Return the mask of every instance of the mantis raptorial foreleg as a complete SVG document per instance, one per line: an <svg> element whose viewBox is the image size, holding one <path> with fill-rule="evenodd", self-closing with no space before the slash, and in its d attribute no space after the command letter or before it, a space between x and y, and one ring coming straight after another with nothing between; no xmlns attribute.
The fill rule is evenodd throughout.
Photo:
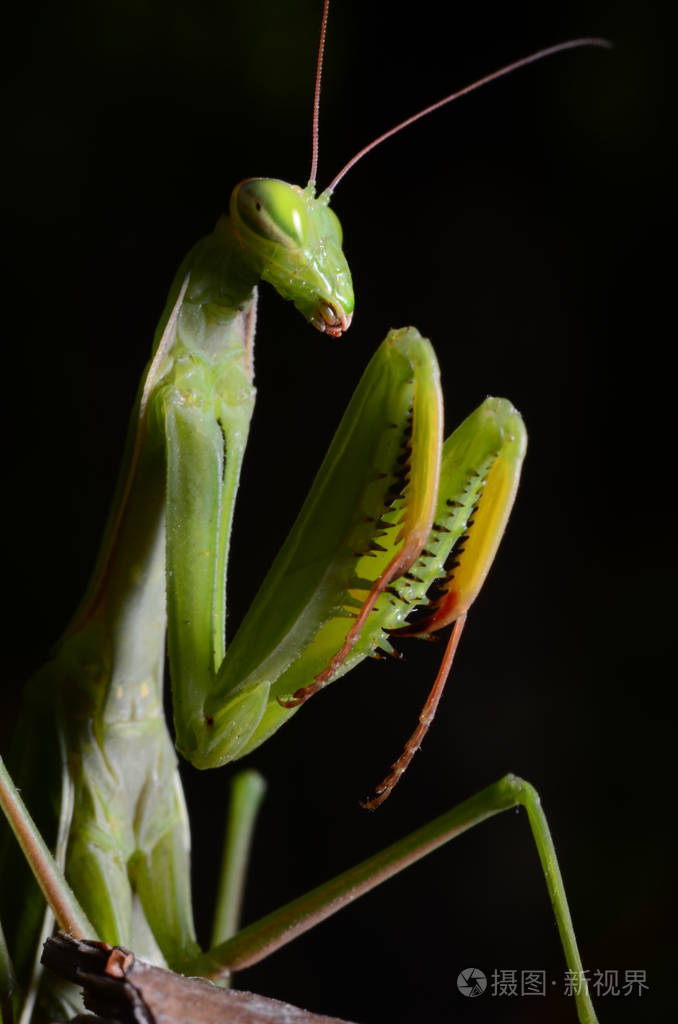
<svg viewBox="0 0 678 1024"><path fill-rule="evenodd" d="M216 766L244 756L269 738L308 698L367 656L390 651L399 638L453 627L448 652L416 731L368 806L375 806L388 796L421 742L437 704L467 613L489 570L515 498L526 442L522 419L507 399L487 398L444 443L439 372L433 348L413 327L390 332L367 366L302 510L238 632L225 650L225 579L233 507L254 400L253 345L257 281L266 280L316 328L337 337L351 324L354 300L339 222L329 205L330 189L316 197L315 168L305 189L272 179L249 179L234 188L228 213L190 253L176 276L139 391L116 498L90 587L51 662L31 679L16 771L29 798L29 812L18 807L8 787L1 800L8 815L26 821L30 810L48 841L61 836L65 863L39 855L37 837L23 851L59 921L178 969L220 976L254 961L246 950L270 951L283 933L289 938L459 831L509 806L525 803L544 864L569 966L581 968L548 831L532 789L509 777L382 855L383 871L373 859L239 935L233 936L239 880L225 883L210 950L203 955L196 942L190 893L188 825L172 742L164 719L162 685L167 624L177 747L199 768ZM10 942L21 984L26 984L44 904L18 886L3 895L5 919L14 930ZM75 918L64 917L62 870L75 895ZM581 1020L594 1020L586 990L579 1001ZM5 994L13 983L11 966L1 967Z"/></svg>

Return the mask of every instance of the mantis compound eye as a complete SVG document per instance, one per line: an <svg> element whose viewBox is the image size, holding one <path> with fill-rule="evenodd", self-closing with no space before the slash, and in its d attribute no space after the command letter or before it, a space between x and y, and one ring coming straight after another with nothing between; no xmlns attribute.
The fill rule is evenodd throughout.
<svg viewBox="0 0 678 1024"><path fill-rule="evenodd" d="M245 180L234 191L235 209L237 216L248 229L261 239L278 244L290 249L303 249L308 245L309 239L308 215L305 206L303 194L293 186L275 179L254 178Z"/></svg>

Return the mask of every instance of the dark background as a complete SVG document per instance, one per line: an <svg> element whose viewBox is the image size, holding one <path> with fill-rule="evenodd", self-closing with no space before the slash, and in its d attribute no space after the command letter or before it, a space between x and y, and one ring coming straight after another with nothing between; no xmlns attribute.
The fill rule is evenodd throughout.
<svg viewBox="0 0 678 1024"><path fill-rule="evenodd" d="M257 348L259 398L235 531L229 592L231 623L239 621L291 521L358 376L388 327L413 323L434 340L441 363L450 429L488 393L509 396L523 413L531 436L524 483L497 565L469 620L450 687L424 747L394 797L374 816L357 806L402 747L433 678L441 649L411 642L405 663L370 663L329 689L249 759L270 781L253 862L245 917L250 921L398 838L512 769L537 785L552 825L587 968L647 971L648 993L599 999L601 1022L655 1019L670 1005L676 950L669 914L668 828L676 803L661 790L676 746L664 687L671 686L672 475L671 321L663 327L661 307L674 285L656 243L670 234L667 157L662 147L664 40L675 50L676 33L653 3L420 4L400 14L392 3L338 2L331 14L322 108L320 182L323 186L360 145L411 112L503 63L564 38L592 34L610 37L615 49L571 51L492 86L411 130L368 158L339 187L333 204L342 220L357 293L355 324L340 342L316 334L270 291L262 289ZM4 662L9 698L57 637L85 585L112 489L131 402L169 282L188 247L212 226L236 181L248 175L272 175L305 184L310 156L310 107L320 0L44 3L6 32L2 220L6 226L3 323L6 404L5 591L10 599ZM454 983L461 968L545 970L559 992L565 965L524 815L511 812L470 833L239 978L244 987L363 1023L574 1021L574 1007L562 997L463 999ZM209 920L228 770L202 775L186 769L194 826L200 928Z"/></svg>

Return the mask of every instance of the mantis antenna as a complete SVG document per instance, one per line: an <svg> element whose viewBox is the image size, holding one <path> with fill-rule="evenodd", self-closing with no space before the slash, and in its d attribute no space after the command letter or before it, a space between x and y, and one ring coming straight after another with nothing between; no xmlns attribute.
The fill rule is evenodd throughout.
<svg viewBox="0 0 678 1024"><path fill-rule="evenodd" d="M327 25L330 0L324 0L319 41L314 90L312 126L312 157L309 184L315 188L318 162L319 136L319 106Z"/></svg>
<svg viewBox="0 0 678 1024"><path fill-rule="evenodd" d="M594 37L585 37L559 43L539 50L527 56L510 63L457 90L405 119L373 140L361 149L350 159L333 179L322 195L329 197L341 180L353 166L367 154L385 141L417 121L459 98L491 82L526 66L563 51L586 46L595 46L609 49L613 46L608 40ZM311 182L315 182L315 173L317 169L318 130L318 110L322 61L322 51L325 37L329 0L325 0L321 33L321 46L318 58L314 103L313 148L313 158Z"/></svg>

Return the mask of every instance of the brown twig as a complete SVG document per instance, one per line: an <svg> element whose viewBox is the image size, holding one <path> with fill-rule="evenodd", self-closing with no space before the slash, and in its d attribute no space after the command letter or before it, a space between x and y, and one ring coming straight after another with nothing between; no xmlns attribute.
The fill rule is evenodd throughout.
<svg viewBox="0 0 678 1024"><path fill-rule="evenodd" d="M105 943L77 940L61 934L46 941L41 962L56 974L81 986L83 990L85 1006L97 1016L78 1018L93 1024L218 1024L343 1024L349 1024L334 1018L314 1014L289 1004L247 992L223 989L205 980L187 977L148 964L121 947L113 947Z"/></svg>

